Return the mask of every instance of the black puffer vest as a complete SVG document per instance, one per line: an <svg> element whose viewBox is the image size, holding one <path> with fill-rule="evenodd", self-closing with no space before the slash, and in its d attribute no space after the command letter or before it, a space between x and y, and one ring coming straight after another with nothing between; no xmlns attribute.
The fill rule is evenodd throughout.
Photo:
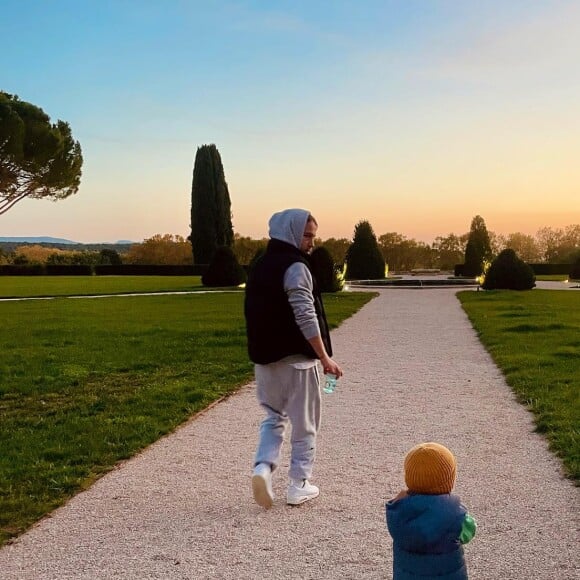
<svg viewBox="0 0 580 580"><path fill-rule="evenodd" d="M302 262L310 269L308 262L302 252L290 244L274 239L270 239L266 252L258 261L250 273L247 281L244 306L246 321L249 357L254 363L267 364L277 361L287 356L301 354L313 359L318 357L300 330L296 322L283 285L284 275L289 266L296 262ZM329 356L332 356L331 341L321 296L316 281L313 276L313 294L315 308L323 342Z"/></svg>

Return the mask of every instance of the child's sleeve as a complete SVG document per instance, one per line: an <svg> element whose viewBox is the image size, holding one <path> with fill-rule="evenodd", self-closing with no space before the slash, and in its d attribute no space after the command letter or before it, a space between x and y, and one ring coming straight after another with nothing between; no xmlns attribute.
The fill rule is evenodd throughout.
<svg viewBox="0 0 580 580"><path fill-rule="evenodd" d="M468 543L472 540L475 535L477 527L476 520L475 522L474 518L467 513L464 518L461 530L459 537L459 540L462 545Z"/></svg>

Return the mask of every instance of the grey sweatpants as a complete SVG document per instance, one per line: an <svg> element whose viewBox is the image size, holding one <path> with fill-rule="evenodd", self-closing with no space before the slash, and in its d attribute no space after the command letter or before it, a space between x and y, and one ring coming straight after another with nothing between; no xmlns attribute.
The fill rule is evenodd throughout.
<svg viewBox="0 0 580 580"><path fill-rule="evenodd" d="M291 459L289 476L294 479L307 479L311 477L315 455L316 437L320 425L321 413L320 378L317 364L303 369L296 368L286 361L282 360L268 365L256 365L255 369L258 401L267 414L260 427L260 436L255 458L255 466L259 463L269 463L274 471L278 467L285 431L290 421L292 427L291 442Z"/></svg>

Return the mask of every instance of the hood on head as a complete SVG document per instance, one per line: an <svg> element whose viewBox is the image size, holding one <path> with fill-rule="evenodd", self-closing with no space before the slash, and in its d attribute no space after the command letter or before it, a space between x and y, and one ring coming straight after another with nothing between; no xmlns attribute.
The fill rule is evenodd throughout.
<svg viewBox="0 0 580 580"><path fill-rule="evenodd" d="M287 209L276 213L269 219L269 237L275 239L288 243L299 249L301 245L302 240L310 212L302 209Z"/></svg>

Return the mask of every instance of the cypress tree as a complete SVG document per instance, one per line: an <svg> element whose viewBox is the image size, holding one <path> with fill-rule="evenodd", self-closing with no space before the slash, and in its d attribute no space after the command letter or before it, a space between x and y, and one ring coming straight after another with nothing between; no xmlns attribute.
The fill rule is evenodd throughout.
<svg viewBox="0 0 580 580"><path fill-rule="evenodd" d="M378 246L377 240L371 225L368 221L360 221L355 227L353 242L347 252L346 260L347 266L346 278L351 280L356 279L381 279L385 277L385 262L381 252Z"/></svg>
<svg viewBox="0 0 580 580"><path fill-rule="evenodd" d="M472 219L470 231L465 251L465 262L463 271L463 275L468 276L479 276L483 271L484 262L491 260L492 254L489 234L482 216L477 215Z"/></svg>
<svg viewBox="0 0 580 580"><path fill-rule="evenodd" d="M217 248L221 246L232 247L234 236L231 218L231 203L220 154L216 146L212 144L198 147L195 159L192 187L191 222L192 231L190 236L195 264L209 264Z"/></svg>

